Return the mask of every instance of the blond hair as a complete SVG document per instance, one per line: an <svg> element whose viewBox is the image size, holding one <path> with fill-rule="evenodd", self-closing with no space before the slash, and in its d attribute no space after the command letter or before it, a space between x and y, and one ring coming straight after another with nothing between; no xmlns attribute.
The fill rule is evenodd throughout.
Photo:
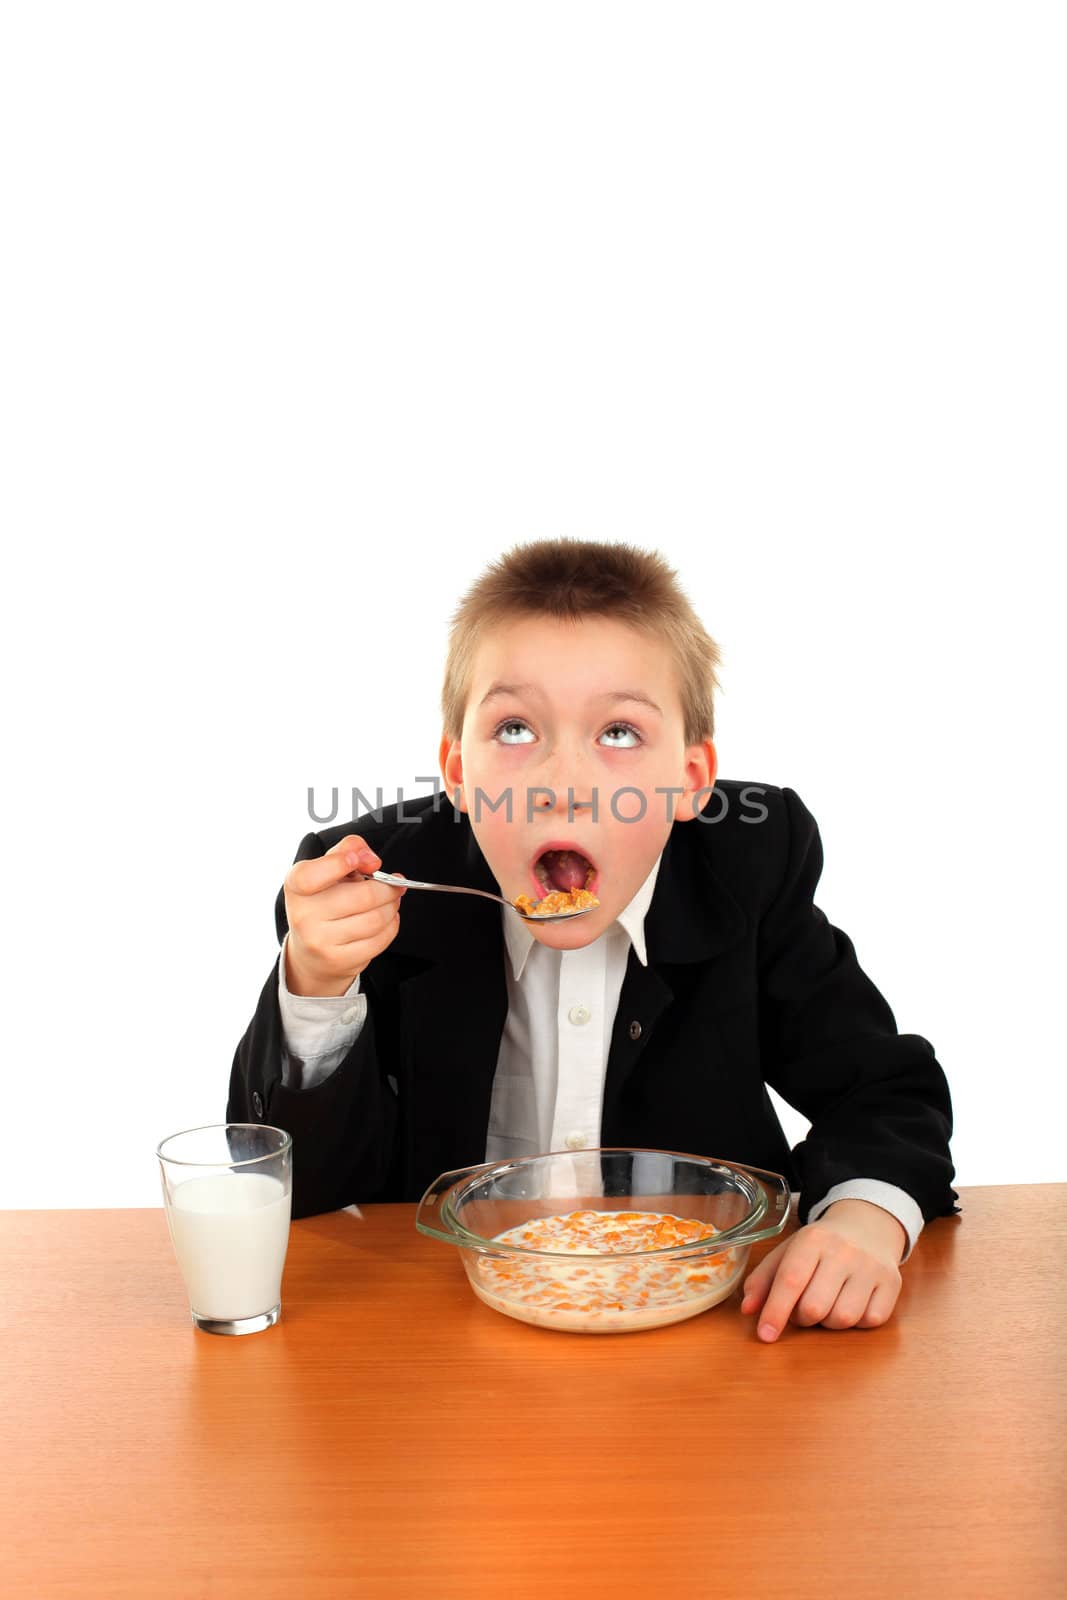
<svg viewBox="0 0 1067 1600"><path fill-rule="evenodd" d="M461 735L476 650L485 631L508 621L541 616L576 622L588 617L604 617L627 624L667 644L678 674L687 746L714 738L714 702L721 651L704 629L678 582L675 572L658 552L647 552L630 545L563 538L519 544L489 566L462 598L452 618L441 702L445 737L457 740Z"/></svg>

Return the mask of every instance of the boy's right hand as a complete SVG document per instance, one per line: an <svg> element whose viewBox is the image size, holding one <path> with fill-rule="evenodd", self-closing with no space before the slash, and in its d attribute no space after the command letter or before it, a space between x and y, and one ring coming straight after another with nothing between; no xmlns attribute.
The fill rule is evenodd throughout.
<svg viewBox="0 0 1067 1600"><path fill-rule="evenodd" d="M393 941L399 929L399 902L406 890L357 877L381 868L381 859L360 836L347 835L322 857L295 862L285 878L284 893L289 932L286 947L286 985L292 995L324 997L343 995L360 972Z"/></svg>

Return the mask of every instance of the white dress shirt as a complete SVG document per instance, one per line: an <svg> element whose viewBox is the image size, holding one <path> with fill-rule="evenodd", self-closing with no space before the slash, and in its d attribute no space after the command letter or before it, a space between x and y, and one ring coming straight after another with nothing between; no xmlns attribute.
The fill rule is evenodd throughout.
<svg viewBox="0 0 1067 1600"><path fill-rule="evenodd" d="M508 1007L493 1084L485 1159L489 1161L599 1146L604 1082L612 1031L631 944L640 963L647 966L643 926L658 874L660 857L642 886L604 934L582 949L560 951L538 943L525 923L502 908ZM287 1088L307 1090L321 1082L340 1065L358 1036L366 1016L367 998L359 992L359 977L340 997L303 997L290 995L285 981L285 941L279 957L279 1003L283 1028L282 1081ZM859 1198L881 1206L900 1221L908 1237L902 1261L907 1260L924 1225L921 1210L912 1197L896 1186L880 1180L855 1178L835 1185L809 1209L808 1222L814 1222L836 1199Z"/></svg>

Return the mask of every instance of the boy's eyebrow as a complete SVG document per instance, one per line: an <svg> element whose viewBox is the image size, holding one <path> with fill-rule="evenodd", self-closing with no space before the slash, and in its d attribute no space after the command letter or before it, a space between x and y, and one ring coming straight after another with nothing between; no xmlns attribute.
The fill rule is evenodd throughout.
<svg viewBox="0 0 1067 1600"><path fill-rule="evenodd" d="M602 695L592 697L596 702L613 702L623 700L633 701L644 705L659 715L663 714L659 705L641 691L633 689L606 690ZM535 683L510 683L497 682L492 685L479 704L484 707L491 699L526 693L537 694L541 692Z"/></svg>

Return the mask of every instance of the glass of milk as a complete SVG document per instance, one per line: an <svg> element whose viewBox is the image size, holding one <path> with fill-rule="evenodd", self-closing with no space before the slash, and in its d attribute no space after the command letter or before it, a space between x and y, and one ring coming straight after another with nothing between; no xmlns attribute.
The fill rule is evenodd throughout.
<svg viewBox="0 0 1067 1600"><path fill-rule="evenodd" d="M291 1206L291 1136L282 1129L256 1124L226 1124L189 1129L164 1139L157 1148L168 1226L188 1293L193 1323L205 1332L228 1335L251 1333L271 1327L280 1318L281 1281L288 1241Z"/></svg>

